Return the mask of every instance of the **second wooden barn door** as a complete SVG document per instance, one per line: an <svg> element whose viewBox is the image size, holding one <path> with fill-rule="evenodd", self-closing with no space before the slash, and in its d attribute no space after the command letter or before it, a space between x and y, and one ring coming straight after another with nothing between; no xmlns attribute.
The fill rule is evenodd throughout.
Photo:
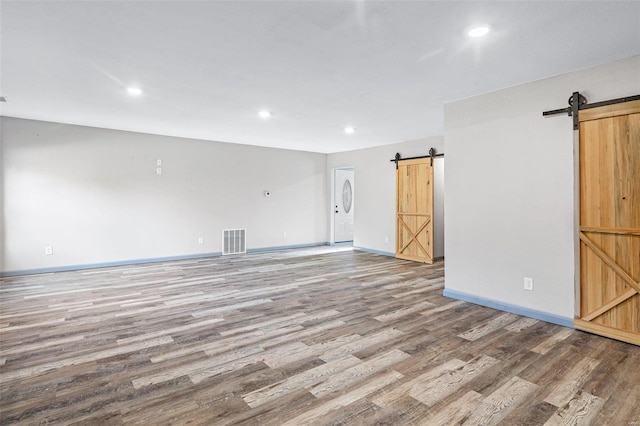
<svg viewBox="0 0 640 426"><path fill-rule="evenodd" d="M430 158L423 159L399 160L397 170L397 197L396 220L396 257L398 258L429 263L433 263L433 169Z"/></svg>
<svg viewBox="0 0 640 426"><path fill-rule="evenodd" d="M575 328L640 345L640 100L581 111L579 133L580 149L580 318L575 320Z"/></svg>

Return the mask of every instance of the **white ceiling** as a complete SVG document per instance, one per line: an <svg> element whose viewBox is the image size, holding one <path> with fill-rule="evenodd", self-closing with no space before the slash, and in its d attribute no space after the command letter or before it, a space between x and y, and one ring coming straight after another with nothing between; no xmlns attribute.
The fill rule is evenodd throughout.
<svg viewBox="0 0 640 426"><path fill-rule="evenodd" d="M22 2L1 1L1 94L9 102L0 104L2 115L159 134L329 153L443 134L443 103L640 54L640 1L534 1L503 2L361 1L161 1ZM483 39L469 39L465 31L478 24L489 24L493 31ZM126 93L125 87L136 84L145 92L136 99ZM270 109L274 116L267 121L256 117L259 109ZM357 128L353 135L343 133L345 125Z"/></svg>

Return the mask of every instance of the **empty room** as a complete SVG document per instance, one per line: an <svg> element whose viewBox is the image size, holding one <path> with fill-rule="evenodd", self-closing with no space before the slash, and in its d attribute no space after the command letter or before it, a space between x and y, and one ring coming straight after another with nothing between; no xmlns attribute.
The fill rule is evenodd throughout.
<svg viewBox="0 0 640 426"><path fill-rule="evenodd" d="M640 426L640 1L12 1L0 0L0 425L195 425L591 425Z"/></svg>

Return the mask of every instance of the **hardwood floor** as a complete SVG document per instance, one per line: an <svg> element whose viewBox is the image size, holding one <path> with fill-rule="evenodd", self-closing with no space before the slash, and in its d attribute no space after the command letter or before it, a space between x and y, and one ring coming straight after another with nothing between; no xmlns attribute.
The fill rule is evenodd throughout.
<svg viewBox="0 0 640 426"><path fill-rule="evenodd" d="M577 424L640 426L640 348L586 333L443 297L443 262L427 265L340 248L316 248L8 278L1 279L0 350L0 424L290 424L386 424L544 425Z"/></svg>

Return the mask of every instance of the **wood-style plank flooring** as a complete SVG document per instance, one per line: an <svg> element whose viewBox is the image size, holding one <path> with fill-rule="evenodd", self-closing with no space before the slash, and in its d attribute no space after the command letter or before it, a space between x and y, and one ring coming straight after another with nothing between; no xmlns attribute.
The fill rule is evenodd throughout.
<svg viewBox="0 0 640 426"><path fill-rule="evenodd" d="M430 266L337 247L317 248L6 278L0 282L0 424L238 424L255 425L356 424L573 425L640 425L640 348L598 336L443 297L443 262Z"/></svg>

